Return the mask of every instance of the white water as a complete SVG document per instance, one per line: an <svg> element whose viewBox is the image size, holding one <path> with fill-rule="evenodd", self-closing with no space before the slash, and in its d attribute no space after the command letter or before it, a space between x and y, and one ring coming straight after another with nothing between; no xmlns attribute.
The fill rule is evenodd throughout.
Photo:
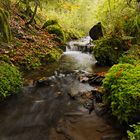
<svg viewBox="0 0 140 140"><path fill-rule="evenodd" d="M92 72L92 66L95 65L96 61L96 60L93 56L93 55L88 52L84 52L84 53L81 51L85 50L86 47L90 47L94 44L91 44L91 39L88 35L87 37L80 39L76 41L71 41L66 44L68 44L66 48L66 52L64 52L60 60L61 64L62 62L61 66L65 69L65 66L67 70L84 70L90 72Z"/></svg>

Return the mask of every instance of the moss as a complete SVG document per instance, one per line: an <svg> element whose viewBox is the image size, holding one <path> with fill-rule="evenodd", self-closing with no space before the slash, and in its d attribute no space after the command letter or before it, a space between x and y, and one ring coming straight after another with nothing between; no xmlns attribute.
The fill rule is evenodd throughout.
<svg viewBox="0 0 140 140"><path fill-rule="evenodd" d="M105 98L104 98L105 100L108 104L109 105L113 115L117 117L120 121L130 122L138 119L139 121L140 109L140 103L139 105L140 99L140 65L135 66L130 64L118 64L116 65L115 65L110 69L108 74L107 74L105 79L103 81L103 85L106 90Z"/></svg>
<svg viewBox="0 0 140 140"><path fill-rule="evenodd" d="M10 27L8 21L8 15L9 15L7 11L6 11L1 8L0 9L0 27L2 35L3 42L4 41L8 43L11 41L12 37Z"/></svg>
<svg viewBox="0 0 140 140"><path fill-rule="evenodd" d="M61 40L61 41L65 41L65 35L63 29L57 25L51 25L46 28L47 30L50 34L54 34L58 36Z"/></svg>
<svg viewBox="0 0 140 140"><path fill-rule="evenodd" d="M1 82L0 87L0 100L2 100L11 95L15 94L17 91L21 86L21 76L19 72L16 68L16 67L10 65L2 61L0 61L0 84Z"/></svg>
<svg viewBox="0 0 140 140"><path fill-rule="evenodd" d="M58 21L56 20L49 20L45 22L42 28L44 29L51 25L58 25L59 27Z"/></svg>
<svg viewBox="0 0 140 140"><path fill-rule="evenodd" d="M121 38L115 37L104 37L106 38L102 38L94 43L96 44L95 47L93 49L93 53L95 57L99 64L103 65L110 66L114 64L118 63L118 60L121 55L123 51L123 45L122 47L123 42L122 42Z"/></svg>

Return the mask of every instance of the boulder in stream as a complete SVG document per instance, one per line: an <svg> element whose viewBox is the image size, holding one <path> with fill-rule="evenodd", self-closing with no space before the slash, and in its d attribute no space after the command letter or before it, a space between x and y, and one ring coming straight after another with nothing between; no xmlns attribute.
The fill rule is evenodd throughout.
<svg viewBox="0 0 140 140"><path fill-rule="evenodd" d="M89 33L90 37L94 40L98 40L99 38L103 37L102 26L100 21L99 23L95 25L90 29Z"/></svg>

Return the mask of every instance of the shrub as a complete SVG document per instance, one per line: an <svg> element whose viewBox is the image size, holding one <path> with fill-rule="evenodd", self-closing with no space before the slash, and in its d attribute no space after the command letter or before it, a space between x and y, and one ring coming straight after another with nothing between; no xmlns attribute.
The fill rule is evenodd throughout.
<svg viewBox="0 0 140 140"><path fill-rule="evenodd" d="M115 65L110 69L108 74L107 74L105 79L103 81L103 85L106 90L105 99L112 111L112 114L116 116L120 121L124 121L129 122L133 120L137 119L140 113L140 72L140 65L134 66L130 64L118 64L116 65Z"/></svg>
<svg viewBox="0 0 140 140"><path fill-rule="evenodd" d="M122 63L127 63L131 64L136 65L140 63L140 47L137 45L135 45L131 47L131 49L126 52L121 56L123 57L120 57L119 62Z"/></svg>
<svg viewBox="0 0 140 140"><path fill-rule="evenodd" d="M133 132L129 131L127 131L129 140L139 140L140 138L140 124L139 122L136 126L135 124L130 126L135 130Z"/></svg>
<svg viewBox="0 0 140 140"><path fill-rule="evenodd" d="M96 44L94 48L93 47L93 52L95 57L99 64L104 65L110 66L114 64L118 63L118 60L121 55L123 51L123 47L122 46L123 42L122 42L121 38L115 37L104 37L106 38L102 38L94 43Z"/></svg>
<svg viewBox="0 0 140 140"><path fill-rule="evenodd" d="M18 89L20 88L21 84L21 76L19 72L16 68L16 67L10 65L2 61L0 61L0 100L2 100L9 96L10 95L15 94Z"/></svg>
<svg viewBox="0 0 140 140"><path fill-rule="evenodd" d="M140 36L139 33L140 35L140 29L139 31L140 27L140 14L139 13L135 13L131 15L130 13L131 16L128 16L124 21L123 25L123 29L126 34L130 36L137 37L139 40Z"/></svg>
<svg viewBox="0 0 140 140"><path fill-rule="evenodd" d="M46 28L50 34L54 34L58 36L62 41L65 41L65 36L64 32L61 27L60 27L57 25L51 25Z"/></svg>

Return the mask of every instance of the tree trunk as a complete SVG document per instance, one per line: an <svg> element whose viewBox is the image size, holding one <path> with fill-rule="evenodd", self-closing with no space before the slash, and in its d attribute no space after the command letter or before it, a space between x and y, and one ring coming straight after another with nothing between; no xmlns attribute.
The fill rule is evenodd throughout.
<svg viewBox="0 0 140 140"><path fill-rule="evenodd" d="M33 14L31 18L26 24L27 25L32 24L32 23L34 20L35 16L37 12L38 4L36 2L35 7Z"/></svg>

